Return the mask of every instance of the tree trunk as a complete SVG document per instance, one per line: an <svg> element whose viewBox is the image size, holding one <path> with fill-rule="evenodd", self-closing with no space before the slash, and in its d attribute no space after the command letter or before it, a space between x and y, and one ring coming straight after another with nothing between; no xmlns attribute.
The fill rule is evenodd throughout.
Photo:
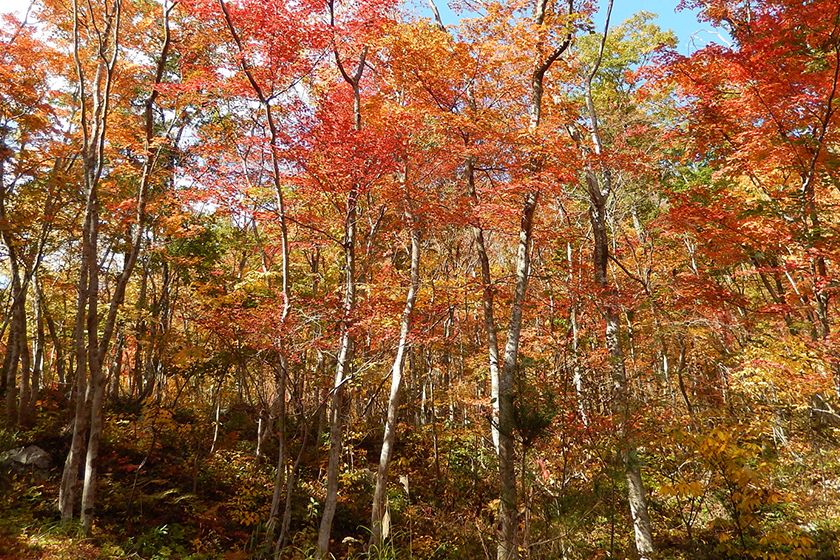
<svg viewBox="0 0 840 560"><path fill-rule="evenodd" d="M17 419L17 404L18 396L17 375L19 351L19 347L17 331L17 322L13 320L10 323L9 335L7 341L7 345L6 356L4 360L4 375L6 388L5 401L7 424L11 427L15 426Z"/></svg>
<svg viewBox="0 0 840 560"><path fill-rule="evenodd" d="M404 364L413 311L420 282L420 250L421 232L410 207L411 201L406 200L406 220L411 226L411 250L410 283L401 319L399 339L395 358L391 370L391 384L387 408L387 415L372 505L370 545L381 546L386 535L383 535L383 519L386 512L388 471L396 435L397 416ZM402 179L406 180L404 171Z"/></svg>
<svg viewBox="0 0 840 560"><path fill-rule="evenodd" d="M513 381L518 369L518 355L524 302L530 273L530 249L533 227L533 220L538 198L537 193L531 192L526 195L521 217L516 263L516 281L504 357L504 363L499 384L499 460L500 482L500 536L497 556L499 560L510 560L518 557L516 539L518 507L515 469L516 457L515 452L513 404Z"/></svg>
<svg viewBox="0 0 840 560"><path fill-rule="evenodd" d="M646 493L642 481L639 463L629 424L630 410L630 397L621 338L621 329L619 315L612 300L615 294L608 277L609 243L606 209L608 198L613 191L612 174L608 168L599 172L590 164L586 164L585 178L589 203L589 212L594 241L593 254L594 278L604 297L605 341L609 356L613 390L613 414L618 416L620 424L619 451L628 488L628 498L633 525L636 549L641 560L650 560L654 551L651 527L647 510ZM592 151L597 158L603 151L596 110L592 93L592 81L598 70L603 56L613 2L609 0L604 33L599 48L598 56L585 85L585 99L589 120ZM575 138L580 144L580 136Z"/></svg>
<svg viewBox="0 0 840 560"><path fill-rule="evenodd" d="M348 195L345 221L344 256L345 293L339 346L336 361L336 370L329 412L330 438L326 496L318 536L318 547L321 558L326 558L329 552L330 536L337 503L338 479L342 446L342 437L344 409L344 387L349 371L352 348L352 316L355 309L356 299L355 258L355 244L358 188L354 186Z"/></svg>
<svg viewBox="0 0 840 560"><path fill-rule="evenodd" d="M586 410L583 382L583 374L579 352L579 337L577 315L578 304L576 295L570 302L570 309L569 314L572 340L573 380L573 384L576 396L579 416L582 423L585 427L589 425L589 419ZM574 265L573 252L571 243L567 243L567 259L569 267L568 280L570 286L572 285L574 274Z"/></svg>
<svg viewBox="0 0 840 560"><path fill-rule="evenodd" d="M147 393L147 389L145 385L145 370L143 357L144 351L144 342L148 329L144 318L147 299L149 268L147 259L144 259L139 291L135 306L137 314L137 321L134 327L134 337L135 341L133 371L132 375L133 381L132 396L140 401Z"/></svg>
<svg viewBox="0 0 840 560"><path fill-rule="evenodd" d="M491 435L497 454L499 453L499 409L500 405L499 392L499 351L494 314L494 292L484 232L481 225L477 224L472 227L478 255L481 274L482 288L482 307L484 319L484 329L486 338L489 364L489 371L491 382L491 404L492 408L491 425ZM466 173L468 192L474 203L478 203L478 198L475 183L475 158L469 157L466 162Z"/></svg>
<svg viewBox="0 0 840 560"><path fill-rule="evenodd" d="M21 274L17 251L11 233L4 227L2 231L2 236L8 252L11 277L10 288L11 304L9 312L9 332L4 372L6 389L6 413L9 426L16 426L21 420L26 421L26 409L28 398L29 378L28 345L27 341L25 304L26 300L25 282L21 281ZM5 207L5 193L0 195L0 221L5 223L7 219ZM17 373L19 364L21 369L21 382L19 387Z"/></svg>
<svg viewBox="0 0 840 560"><path fill-rule="evenodd" d="M82 527L85 534L90 534L94 517L95 498L98 473L98 459L99 447L103 425L103 414L102 410L105 387L105 377L101 369L101 362L91 372L89 390L93 390L90 409L90 430L86 456L81 509L81 517Z"/></svg>
<svg viewBox="0 0 840 560"><path fill-rule="evenodd" d="M518 369L518 356L522 322L523 307L530 275L530 253L534 216L539 196L537 189L526 193L520 217L519 236L515 269L516 280L511 308L504 355L504 362L499 381L499 474L500 508L499 519L500 531L497 552L497 560L516 560L518 556L516 533L518 525L518 507L515 468L516 459L515 454L513 403L513 381ZM546 59L539 54L530 77L530 98L528 108L528 134L534 136L537 132L541 122L544 76L553 64L571 45L572 35L571 29L561 44L552 50ZM532 20L538 26L542 26L550 8L548 0L539 0L533 5ZM534 176L540 173L542 166L539 156L533 155L529 164L529 173ZM569 17L574 12L573 2L569 0L567 6Z"/></svg>
<svg viewBox="0 0 840 560"><path fill-rule="evenodd" d="M117 345L115 349L113 361L110 373L110 386L109 393L111 399L116 400L120 398L120 386L125 338L125 337L121 329L117 339Z"/></svg>
<svg viewBox="0 0 840 560"><path fill-rule="evenodd" d="M17 398L18 400L17 371L20 346L17 333L19 325L17 320L18 302L20 298L21 285L19 267L15 245L11 232L8 228L9 221L6 209L6 198L5 167L7 146L6 137L9 127L0 127L0 234L7 248L11 275L10 298L10 306L6 320L9 325L9 330L3 367L3 385L6 391L6 419L9 426L14 427L18 419Z"/></svg>
<svg viewBox="0 0 840 560"><path fill-rule="evenodd" d="M353 344L352 325L356 304L356 260L355 253L359 189L359 185L354 184L350 189L347 198L343 240L345 285L341 327L338 349L336 356L336 371L329 413L330 435L330 446L328 463L326 497L318 534L318 555L325 560L329 553L330 536L337 503L339 465L342 448L342 438L344 407L344 383L348 378ZM352 75L347 72L337 50L334 50L335 60L342 77L352 87L353 99L354 131L358 132L362 130L361 97L360 82L364 71L368 48L363 46L357 66ZM334 9L334 3L329 3L330 12ZM334 22L334 14L331 13L330 22Z"/></svg>
<svg viewBox="0 0 840 560"><path fill-rule="evenodd" d="M32 395L30 400L32 408L31 413L33 420L36 412L35 405L40 397L41 388L43 384L44 372L45 327L44 323L42 295L40 287L36 279L35 284L34 300L36 332L35 334L33 364L32 369Z"/></svg>
<svg viewBox="0 0 840 560"><path fill-rule="evenodd" d="M90 249L88 244L90 215L88 210L83 233L83 252L78 285L78 294L76 314L73 335L75 359L75 377L71 393L71 402L75 403L71 444L65 462L59 493L59 509L62 520L68 520L73 518L81 457L85 452L88 424L90 416L86 404L87 382L87 348L84 335L84 327L88 287L88 262L87 253Z"/></svg>
<svg viewBox="0 0 840 560"><path fill-rule="evenodd" d="M54 362L59 389L63 390L66 383L64 345L55 322L50 313L47 303L43 298L43 294L41 294L41 311L44 318L49 336L52 346L52 358L50 364L51 368Z"/></svg>
<svg viewBox="0 0 840 560"><path fill-rule="evenodd" d="M286 427L286 388L287 374L285 361L281 359L278 388L277 433L278 445L278 453L272 501L266 535L266 543L273 543L275 531L280 520L280 508L282 491L284 486L287 450Z"/></svg>
<svg viewBox="0 0 840 560"><path fill-rule="evenodd" d="M105 140L110 90L119 49L121 5L119 0L115 0L113 8L109 15L113 20L112 53L106 71L107 75L100 103L95 112L99 119L96 127L97 153L87 161L95 163L88 181L91 213L88 242L88 299L87 320L89 381L87 389L87 410L90 417L83 486L81 520L84 533L89 535L92 528L98 472L98 455L103 423L103 406L105 387L103 367L117 322L117 315L124 300L127 286L142 248L146 216L147 197L152 176L161 152L161 146L155 146L154 125L154 104L159 93L156 88L162 81L170 42L168 17L171 6L164 3L162 20L163 42L153 85L145 103L145 158L137 194L133 230L129 230L130 247L125 256L122 270L117 279L100 335L98 250L99 216L98 184L104 162L102 150Z"/></svg>
<svg viewBox="0 0 840 560"><path fill-rule="evenodd" d="M15 307L13 319L17 325L16 332L17 352L20 365L20 382L17 424L21 427L30 427L32 423L32 414L34 406L34 401L32 391L32 380L31 357L28 339L27 314L26 310L27 292L28 283L18 283L18 294L15 300Z"/></svg>

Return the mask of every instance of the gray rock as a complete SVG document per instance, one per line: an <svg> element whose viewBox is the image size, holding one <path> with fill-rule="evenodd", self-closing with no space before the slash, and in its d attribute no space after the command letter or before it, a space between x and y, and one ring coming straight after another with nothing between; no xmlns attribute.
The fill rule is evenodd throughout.
<svg viewBox="0 0 840 560"><path fill-rule="evenodd" d="M39 447L34 445L30 445L0 453L0 465L5 466L21 466L32 467L43 470L49 469L51 465L51 457L46 451Z"/></svg>

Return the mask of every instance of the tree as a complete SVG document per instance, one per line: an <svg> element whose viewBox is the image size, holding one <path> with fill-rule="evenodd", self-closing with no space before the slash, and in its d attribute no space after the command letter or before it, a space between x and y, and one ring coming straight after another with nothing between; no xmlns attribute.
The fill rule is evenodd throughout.
<svg viewBox="0 0 840 560"><path fill-rule="evenodd" d="M84 531L89 533L93 523L99 447L103 423L102 412L105 387L104 365L128 283L142 247L145 228L147 197L165 142L160 140L156 127L156 101L160 92L156 89L163 81L170 47L169 15L174 5L164 4L161 8L161 26L160 51L143 105L141 167L135 193L135 213L128 227L129 249L125 252L122 271L118 275L104 319L100 325L100 285L99 244L101 196L100 187L104 175L109 181L115 179L115 170L110 167L106 152L109 142L109 123L117 106L115 90L122 41L125 35L123 4L118 0L111 4L83 7L74 2L72 13L72 46L79 105L81 144L80 152L85 200L82 234L82 259L80 265L78 296L74 329L75 362L73 437L65 465L59 499L59 507L63 519L73 518L77 491L77 475L82 455L86 456L81 502L81 520ZM127 20L139 14L129 12ZM101 17L101 24L93 25Z"/></svg>

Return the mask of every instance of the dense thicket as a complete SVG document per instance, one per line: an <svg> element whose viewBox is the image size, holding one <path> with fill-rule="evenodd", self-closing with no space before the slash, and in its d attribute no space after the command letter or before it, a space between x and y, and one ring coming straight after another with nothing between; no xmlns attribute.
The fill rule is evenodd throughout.
<svg viewBox="0 0 840 560"><path fill-rule="evenodd" d="M575 0L469 1L458 23L445 26L434 3L419 8L390 0L35 0L23 21L7 15L0 25L0 231L3 250L0 339L4 420L0 451L35 443L51 456L53 468L26 466L4 454L0 557L124 558L496 558L785 559L838 557L840 532L840 370L836 267L840 261L840 6L833 0L697 0L687 3L727 38L683 57L649 12L611 22L612 0L600 7Z"/></svg>

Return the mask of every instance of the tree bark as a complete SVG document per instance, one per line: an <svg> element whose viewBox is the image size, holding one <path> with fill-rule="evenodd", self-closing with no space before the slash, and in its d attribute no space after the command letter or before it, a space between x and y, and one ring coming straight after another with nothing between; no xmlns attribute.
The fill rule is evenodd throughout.
<svg viewBox="0 0 840 560"><path fill-rule="evenodd" d="M46 339L43 312L42 291L36 278L33 304L35 312L35 335L32 371L32 394L30 399L31 411L31 417L34 421L36 410L35 406L39 398L44 377L44 352Z"/></svg>
<svg viewBox="0 0 840 560"><path fill-rule="evenodd" d="M609 241L606 205L613 188L611 171L607 169L598 172L591 163L586 165L585 172L586 187L589 198L589 212L593 235L593 259L595 284L600 288L604 301L605 341L609 356L613 390L613 414L618 416L620 424L619 451L628 488L628 498L633 525L636 549L641 560L650 560L654 551L652 533L647 508L646 494L641 477L641 470L629 425L630 407L630 397L621 338L621 328L619 314L613 301L616 290L610 285L608 275ZM597 157L603 152L596 110L592 94L592 81L598 70L603 56L613 2L609 0L606 21L597 59L587 79L585 90L585 101L589 119L592 151Z"/></svg>
<svg viewBox="0 0 840 560"><path fill-rule="evenodd" d="M406 220L411 229L410 283L401 319L399 339L395 357L391 369L391 384L387 408L387 414L373 499L371 518L371 545L381 546L386 535L383 535L383 519L386 512L388 471L396 435L397 416L404 364L413 311L420 283L420 253L421 231L411 208L411 202L407 194L406 171L402 177L406 194Z"/></svg>
<svg viewBox="0 0 840 560"><path fill-rule="evenodd" d="M499 479L500 501L499 523L500 531L497 552L497 560L516 560L518 556L517 542L518 508L515 467L516 460L514 435L513 398L513 381L518 369L518 358L524 302L530 275L530 254L534 216L539 196L539 190L532 190L526 193L520 216L519 236L515 268L516 281L511 309L504 355L504 361L499 381ZM563 42L553 50L547 58L537 58L530 80L530 101L528 107L529 127L528 134L535 137L541 122L544 77L553 64L571 45L573 31L569 30ZM537 0L533 7L532 20L538 27L543 25L550 9L548 0ZM533 156L529 164L529 172L533 175L538 175L543 167L539 157ZM567 7L569 17L574 12L573 2L569 0Z"/></svg>
<svg viewBox="0 0 840 560"><path fill-rule="evenodd" d="M328 558L331 530L337 504L338 478L342 448L343 414L345 406L344 399L344 385L349 374L350 362L353 342L352 335L352 316L355 309L356 299L355 258L355 245L358 189L354 186L348 196L345 220L344 259L345 293L342 314L343 315L336 364L336 369L329 411L330 439L326 495L318 536L318 550L321 558Z"/></svg>
<svg viewBox="0 0 840 560"><path fill-rule="evenodd" d="M522 322L523 308L530 272L530 249L533 227L533 220L539 194L535 192L526 194L521 216L516 263L516 280L504 356L504 363L499 382L499 459L500 481L500 537L497 558L501 560L517 559L516 537L518 508L515 469L516 457L515 452L513 404L513 381L518 369L518 356Z"/></svg>
<svg viewBox="0 0 840 560"><path fill-rule="evenodd" d="M269 518L266 534L266 543L273 543L275 531L280 520L280 511L281 497L285 480L286 457L287 453L286 420L287 409L286 404L286 393L287 373L285 360L281 359L278 388L277 434L278 444L278 451L273 492Z"/></svg>
<svg viewBox="0 0 840 560"><path fill-rule="evenodd" d="M476 223L472 228L478 256L482 283L482 307L491 383L491 404L492 408L491 425L491 436L498 455L499 451L499 351L494 314L494 291L487 250L484 231L480 224ZM479 201L475 185L475 157L469 157L466 162L466 173L468 193L475 204Z"/></svg>
<svg viewBox="0 0 840 560"><path fill-rule="evenodd" d="M343 444L342 440L344 404L344 385L348 378L353 347L352 325L356 304L356 243L359 185L353 184L347 195L343 242L344 264L344 298L338 348L336 355L336 369L329 410L330 444L328 463L326 495L318 535L318 553L320 558L327 559L329 552L330 538L337 502L339 464ZM354 132L361 132L362 126L360 82L364 71L368 48L363 46L357 66L352 75L345 70L336 46L333 53L339 71L344 80L352 87L353 95ZM334 4L329 2L330 22L334 23Z"/></svg>

